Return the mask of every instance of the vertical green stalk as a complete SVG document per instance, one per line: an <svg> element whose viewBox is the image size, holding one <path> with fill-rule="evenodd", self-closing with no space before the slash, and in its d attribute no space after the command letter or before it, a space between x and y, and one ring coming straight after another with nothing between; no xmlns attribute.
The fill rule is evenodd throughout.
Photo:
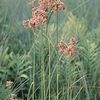
<svg viewBox="0 0 100 100"><path fill-rule="evenodd" d="M43 45L44 40L42 34L40 34L40 43L41 41L40 46L40 56L41 60L40 58L41 70L41 98L42 100L46 100L45 91L45 75L44 66L45 68L44 63L44 43ZM43 31L42 30L42 32L43 32Z"/></svg>
<svg viewBox="0 0 100 100"><path fill-rule="evenodd" d="M49 96L49 100L50 100L50 94L51 96L50 91L50 87L51 87L50 83L51 73L51 67L50 69L51 65L50 66L51 58L51 53L50 48L51 50L50 43L50 35L48 31L48 27L49 21L48 21L46 29L46 33L48 40L48 64L49 70L48 83L48 88Z"/></svg>
<svg viewBox="0 0 100 100"><path fill-rule="evenodd" d="M72 90L71 86L72 82L72 67L70 59L71 60L68 56L66 59L67 63L66 68L66 78L67 82L66 89L66 94L67 100L72 100Z"/></svg>
<svg viewBox="0 0 100 100"><path fill-rule="evenodd" d="M33 46L33 83L32 81L33 85L33 90L32 88L33 91L32 96L32 100L36 99L34 97L35 85L35 33L33 31L33 41L34 45Z"/></svg>
<svg viewBox="0 0 100 100"><path fill-rule="evenodd" d="M48 32L48 45L49 51L48 55L49 59L48 58L49 62L48 60L49 72L49 85L48 83L49 87L49 100L50 100L50 84L51 72L51 67L50 69L51 65L50 66L51 58L51 54L50 47L51 49L50 44L50 34Z"/></svg>
<svg viewBox="0 0 100 100"><path fill-rule="evenodd" d="M47 90L49 97L49 99L47 100L50 100L51 92L50 87L51 89L51 51L50 38L51 37L48 31L48 27L50 19L52 15L52 11L51 10L48 16L48 21L47 22L46 33L47 37L48 41L47 39L48 45L48 63L49 71L48 69L49 74L48 79L48 86Z"/></svg>
<svg viewBox="0 0 100 100"><path fill-rule="evenodd" d="M59 100L59 87L58 82L59 84L58 80L59 82L59 70L58 72L59 67L57 65L57 100ZM58 9L57 11L57 16L56 20L57 24L56 22L57 26L56 28L57 36L57 41L56 46L58 42ZM57 61L58 59L58 51L57 53Z"/></svg>
<svg viewBox="0 0 100 100"><path fill-rule="evenodd" d="M69 100L72 100L72 88L71 84L73 83L72 80L73 82L72 77L72 72L73 74L72 69L74 69L72 63L71 65L71 61L69 61ZM70 60L71 60L71 59L70 58Z"/></svg>
<svg viewBox="0 0 100 100"><path fill-rule="evenodd" d="M66 93L67 99L68 100L69 100L69 93L70 87L69 89L70 85L69 80L70 82L69 78L70 78L69 74L70 74L69 70L70 72L69 67L70 69L69 64L68 57L66 61L68 62L68 63L66 67L66 76L67 84L66 89L67 93L66 91L67 95Z"/></svg>
<svg viewBox="0 0 100 100"><path fill-rule="evenodd" d="M69 100L69 82L68 82L67 89L67 100ZM70 80L66 80L68 81L69 81Z"/></svg>

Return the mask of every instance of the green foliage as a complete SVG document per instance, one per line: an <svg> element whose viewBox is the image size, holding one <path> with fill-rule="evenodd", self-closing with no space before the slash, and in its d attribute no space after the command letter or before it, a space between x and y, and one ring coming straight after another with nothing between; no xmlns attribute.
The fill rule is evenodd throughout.
<svg viewBox="0 0 100 100"><path fill-rule="evenodd" d="M14 93L18 95L18 99L22 98L22 100L99 100L100 98L100 41L100 17L99 19L100 14L99 7L100 0L64 0L65 4L65 11L59 13L58 36L58 40L64 40L66 43L70 37L73 36L77 37L77 47L78 51L77 56L73 57L67 57L58 53L56 48L57 42L56 21L56 17L52 15L50 19L50 23L48 25L48 29L45 34L45 27L41 26L37 32L30 29L25 29L22 25L22 21L27 18L31 17L31 9L28 4L26 0L1 0L0 3L0 100L9 100L10 93ZM5 84L8 79L14 82L14 86L11 88L7 88Z"/></svg>

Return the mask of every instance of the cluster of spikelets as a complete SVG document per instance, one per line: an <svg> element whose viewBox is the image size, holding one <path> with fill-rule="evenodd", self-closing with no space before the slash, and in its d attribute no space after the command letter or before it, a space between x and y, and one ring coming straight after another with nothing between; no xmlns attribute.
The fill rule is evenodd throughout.
<svg viewBox="0 0 100 100"><path fill-rule="evenodd" d="M10 88L9 89L13 87L14 86L14 82L10 80L8 80L8 82L7 80L5 84L6 88ZM18 100L17 95L18 94L11 93L9 97L9 100Z"/></svg>
<svg viewBox="0 0 100 100"><path fill-rule="evenodd" d="M60 41L57 46L59 53L60 53L67 56L69 55L70 56L75 56L77 53L77 47L76 49L77 39L75 37L71 37L68 42L68 43L63 42L65 41Z"/></svg>
<svg viewBox="0 0 100 100"><path fill-rule="evenodd" d="M48 20L48 13L51 11L55 13L55 14L58 13L59 10L64 9L64 3L59 0L40 0L38 1L38 5L39 6L35 7L35 0L32 0L28 3L30 3L33 9L32 12L32 18L28 19L29 20L24 20L23 25L27 28L36 28L40 25L38 24L46 24ZM62 41L59 42L57 47L59 52L60 53L64 55L66 55L75 56L77 52L76 46L77 42L75 37L71 37L68 42L68 44L67 44Z"/></svg>
<svg viewBox="0 0 100 100"><path fill-rule="evenodd" d="M31 27L36 28L40 25L38 24L46 24L48 20L47 21L48 17L48 13L51 11L54 11L52 12L57 13L59 10L64 9L64 3L59 0L39 0L38 2L38 6L35 7L35 0L31 0L30 3L33 9L32 10L32 18L28 19L29 20L25 20L24 19L23 24L26 28L33 28Z"/></svg>
<svg viewBox="0 0 100 100"><path fill-rule="evenodd" d="M7 80L5 84L7 88L12 88L14 83L13 82L13 81L8 80L8 82Z"/></svg>

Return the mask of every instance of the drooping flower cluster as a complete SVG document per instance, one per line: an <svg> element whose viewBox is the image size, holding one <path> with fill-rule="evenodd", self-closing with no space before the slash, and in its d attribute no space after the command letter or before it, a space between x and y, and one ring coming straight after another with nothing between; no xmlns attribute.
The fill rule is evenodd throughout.
<svg viewBox="0 0 100 100"><path fill-rule="evenodd" d="M59 42L57 48L58 46L58 52L64 55L66 55L75 56L77 52L77 48L76 47L77 41L75 37L71 37L68 42L68 44L64 43L66 42L61 41Z"/></svg>
<svg viewBox="0 0 100 100"><path fill-rule="evenodd" d="M31 2L30 2L33 8L32 13L32 18L28 19L29 20L24 20L23 23L24 26L28 28L32 28L32 27L36 28L39 24L45 24L47 21L47 19L49 11L53 11L56 12L62 9L64 9L64 5L63 2L62 2L59 0L39 0L38 2L38 6L36 7L34 6L35 0L31 0Z"/></svg>

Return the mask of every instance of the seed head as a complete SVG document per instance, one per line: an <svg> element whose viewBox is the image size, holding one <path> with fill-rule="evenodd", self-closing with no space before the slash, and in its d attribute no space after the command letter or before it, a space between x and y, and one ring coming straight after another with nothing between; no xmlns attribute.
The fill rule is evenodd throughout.
<svg viewBox="0 0 100 100"><path fill-rule="evenodd" d="M14 83L13 82L9 80L10 81L6 81L6 87L8 88L12 88L12 87Z"/></svg>

